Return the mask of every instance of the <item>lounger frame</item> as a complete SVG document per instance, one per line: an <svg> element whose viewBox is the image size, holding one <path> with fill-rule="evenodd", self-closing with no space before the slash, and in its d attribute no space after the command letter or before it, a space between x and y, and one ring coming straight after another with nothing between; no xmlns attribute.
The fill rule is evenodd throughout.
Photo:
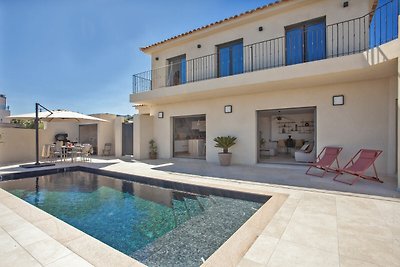
<svg viewBox="0 0 400 267"><path fill-rule="evenodd" d="M378 176L375 164L376 159L381 155L383 151L379 150L365 149L360 149L342 169L338 168L337 173L333 180L336 181L350 185L352 185L357 181L360 179L364 179L373 181L381 183L383 183L383 182ZM375 156L367 166L360 170L356 171L349 170L349 168L356 164L359 159L364 152L374 152ZM339 175L346 174L344 173L352 175L356 177L349 182L344 180L341 180L337 179ZM365 173L372 165L375 176L371 176L365 175Z"/></svg>
<svg viewBox="0 0 400 267"><path fill-rule="evenodd" d="M337 169L340 168L338 160L338 156L342 150L344 148L340 147L324 147L324 149L318 155L315 163L310 164L310 166L307 170L305 174L318 177L322 177L328 172L336 172L336 169L335 169L331 167L334 162L336 162L337 168ZM334 160L330 161L323 165L321 163L327 155L326 152L328 150L336 150L336 154ZM320 174L310 173L311 168L316 168L324 171Z"/></svg>

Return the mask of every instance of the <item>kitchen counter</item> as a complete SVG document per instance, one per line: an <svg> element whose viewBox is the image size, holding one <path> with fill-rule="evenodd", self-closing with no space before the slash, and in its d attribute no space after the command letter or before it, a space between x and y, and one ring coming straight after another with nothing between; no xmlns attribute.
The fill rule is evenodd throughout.
<svg viewBox="0 0 400 267"><path fill-rule="evenodd" d="M188 150L190 155L194 157L206 156L205 155L205 140L203 139L189 139L188 142Z"/></svg>

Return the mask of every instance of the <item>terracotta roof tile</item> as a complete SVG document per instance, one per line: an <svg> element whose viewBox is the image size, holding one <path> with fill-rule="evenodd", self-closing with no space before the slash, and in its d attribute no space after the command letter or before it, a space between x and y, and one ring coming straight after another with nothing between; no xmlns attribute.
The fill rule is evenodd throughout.
<svg viewBox="0 0 400 267"><path fill-rule="evenodd" d="M152 47L165 43L169 41L174 40L187 35L215 26L238 18L247 15L272 7L285 2L294 1L292 0L278 0L276 1L265 5L239 14L214 22L198 28L189 31L169 38L144 47L140 48L141 51L144 51Z"/></svg>

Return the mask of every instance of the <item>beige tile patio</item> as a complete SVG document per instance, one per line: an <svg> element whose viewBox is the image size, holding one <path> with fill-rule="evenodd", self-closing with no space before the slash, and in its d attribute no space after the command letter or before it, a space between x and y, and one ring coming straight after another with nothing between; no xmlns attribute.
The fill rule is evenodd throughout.
<svg viewBox="0 0 400 267"><path fill-rule="evenodd" d="M10 235L0 228L0 252L4 254L5 254L21 246L10 236Z"/></svg>
<svg viewBox="0 0 400 267"><path fill-rule="evenodd" d="M28 225L29 223L18 215L15 213L14 212L10 213L4 214L0 216L0 226L5 230L9 232L12 231L23 228L23 227Z"/></svg>
<svg viewBox="0 0 400 267"><path fill-rule="evenodd" d="M6 191L0 188L0 199L4 198L5 197L9 197L10 195L11 194Z"/></svg>
<svg viewBox="0 0 400 267"><path fill-rule="evenodd" d="M298 199L292 198L288 198L274 216L274 218L285 221L289 221L291 218L298 205L299 201Z"/></svg>
<svg viewBox="0 0 400 267"><path fill-rule="evenodd" d="M328 195L319 194L311 193L304 193L303 197L299 203L297 209L299 209L301 212L309 214L322 213L335 216L337 212L336 207L336 199L334 196Z"/></svg>
<svg viewBox="0 0 400 267"><path fill-rule="evenodd" d="M361 198L342 196L337 196L337 202L336 200L337 210L337 216L346 218L359 217L364 217L380 219L382 218L381 213L374 201L375 200L365 198Z"/></svg>
<svg viewBox="0 0 400 267"><path fill-rule="evenodd" d="M337 229L337 216L333 215L330 215L326 213L317 213L319 212L312 213L308 213L299 208L294 213L291 219L291 223L293 222L294 224L299 223L303 224L308 226L321 227L325 228L331 231L336 231Z"/></svg>
<svg viewBox="0 0 400 267"><path fill-rule="evenodd" d="M0 216L2 216L2 215L11 213L11 210L9 208L4 205L0 203Z"/></svg>
<svg viewBox="0 0 400 267"><path fill-rule="evenodd" d="M311 217L307 217L303 214L299 214L298 218L294 218L293 217L282 236L282 240L290 241L297 244L301 244L310 247L326 251L327 252L338 253L338 246L337 231L335 226L336 222L336 217L329 215L308 215ZM330 217L328 218L322 218L322 216ZM325 226L323 222L328 222ZM315 218L315 221L312 220Z"/></svg>
<svg viewBox="0 0 400 267"><path fill-rule="evenodd" d="M390 240L394 237L393 233L384 220L373 218L367 218L364 216L352 217L348 217L338 216L337 221L338 219L338 231L342 233L352 234L357 235L367 235L372 236L377 239L386 240Z"/></svg>
<svg viewBox="0 0 400 267"><path fill-rule="evenodd" d="M39 221L35 223L35 226L44 231L50 236L56 240L62 243L70 241L84 235L84 233L69 225L56 218L47 218L49 219Z"/></svg>
<svg viewBox="0 0 400 267"><path fill-rule="evenodd" d="M274 217L269 223L264 230L263 229L262 235L266 235L272 237L280 239L284 232L289 222L288 220L284 220L277 218Z"/></svg>
<svg viewBox="0 0 400 267"><path fill-rule="evenodd" d="M346 257L340 257L340 267L385 267L376 264L350 258Z"/></svg>
<svg viewBox="0 0 400 267"><path fill-rule="evenodd" d="M7 196L1 199L2 204L3 204L9 208L9 209L13 209L20 208L25 206L26 202L22 200L11 195L7 195ZM2 190L1 188L0 190Z"/></svg>
<svg viewBox="0 0 400 267"><path fill-rule="evenodd" d="M243 258L239 263L237 266L238 267L262 267L267 266L253 261L246 258Z"/></svg>
<svg viewBox="0 0 400 267"><path fill-rule="evenodd" d="M14 211L19 215L28 221L32 223L43 220L48 219L49 217L48 213L45 212L40 209L35 207L28 203L27 204L29 205L25 205L17 208L14 208Z"/></svg>
<svg viewBox="0 0 400 267"><path fill-rule="evenodd" d="M246 259L251 260L251 261L262 265L266 265L279 242L279 239L271 237L264 235L260 235L256 240L251 247L247 252L244 257Z"/></svg>
<svg viewBox="0 0 400 267"><path fill-rule="evenodd" d="M48 267L72 267L70 266L77 267L88 267L93 266L82 258L75 254L70 254L66 256L59 259L54 262L47 265L45 266Z"/></svg>
<svg viewBox="0 0 400 267"><path fill-rule="evenodd" d="M73 253L71 251L53 239L49 237L46 238L30 244L23 247L34 257L34 258L38 260L41 264L46 265Z"/></svg>
<svg viewBox="0 0 400 267"><path fill-rule="evenodd" d="M287 241L281 240L278 245L271 258L267 265L269 267L283 267L281 266L289 267L293 266L294 267L322 267L320 266L329 267L339 267L339 257L337 253L331 253L327 252L317 249L294 243Z"/></svg>
<svg viewBox="0 0 400 267"><path fill-rule="evenodd" d="M42 231L37 228L33 225L28 223L26 223L21 227L20 227L8 232L12 238L16 240L21 246L26 246L49 238L49 236Z"/></svg>
<svg viewBox="0 0 400 267"><path fill-rule="evenodd" d="M0 265L3 267L15 267L24 266L35 267L39 267L43 266L24 249L19 246L8 252L4 252L0 251L0 258L1 260Z"/></svg>
<svg viewBox="0 0 400 267"><path fill-rule="evenodd" d="M395 250L396 250L393 239L384 240L381 238L376 238L375 236L366 234L350 234L346 232L340 232L340 230L338 234L339 242L339 253L342 258L342 256L364 261L383 266L400 266L400 260L398 256L399 255L395 255Z"/></svg>

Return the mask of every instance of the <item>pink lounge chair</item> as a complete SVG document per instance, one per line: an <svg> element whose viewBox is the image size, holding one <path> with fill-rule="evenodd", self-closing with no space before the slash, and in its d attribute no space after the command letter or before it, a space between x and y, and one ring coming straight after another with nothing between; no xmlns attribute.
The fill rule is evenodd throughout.
<svg viewBox="0 0 400 267"><path fill-rule="evenodd" d="M379 178L377 174L376 168L374 164L375 161L383 151L379 150L364 149L360 149L354 157L345 165L343 169L338 168L337 170L338 172L334 179L336 181L351 185L361 178L378 182L383 183ZM338 176L345 173L356 176L354 179L349 182L347 181L337 179ZM372 164L375 176L368 176L364 174Z"/></svg>
<svg viewBox="0 0 400 267"><path fill-rule="evenodd" d="M322 177L329 171L335 171L335 169L331 168L332 165L335 161L338 169L339 165L337 157L342 150L344 148L340 147L324 147L324 148L320 153L317 158L315 163L312 163L306 172L307 175L317 176L318 177ZM316 168L325 171L321 174L310 173L311 168Z"/></svg>

